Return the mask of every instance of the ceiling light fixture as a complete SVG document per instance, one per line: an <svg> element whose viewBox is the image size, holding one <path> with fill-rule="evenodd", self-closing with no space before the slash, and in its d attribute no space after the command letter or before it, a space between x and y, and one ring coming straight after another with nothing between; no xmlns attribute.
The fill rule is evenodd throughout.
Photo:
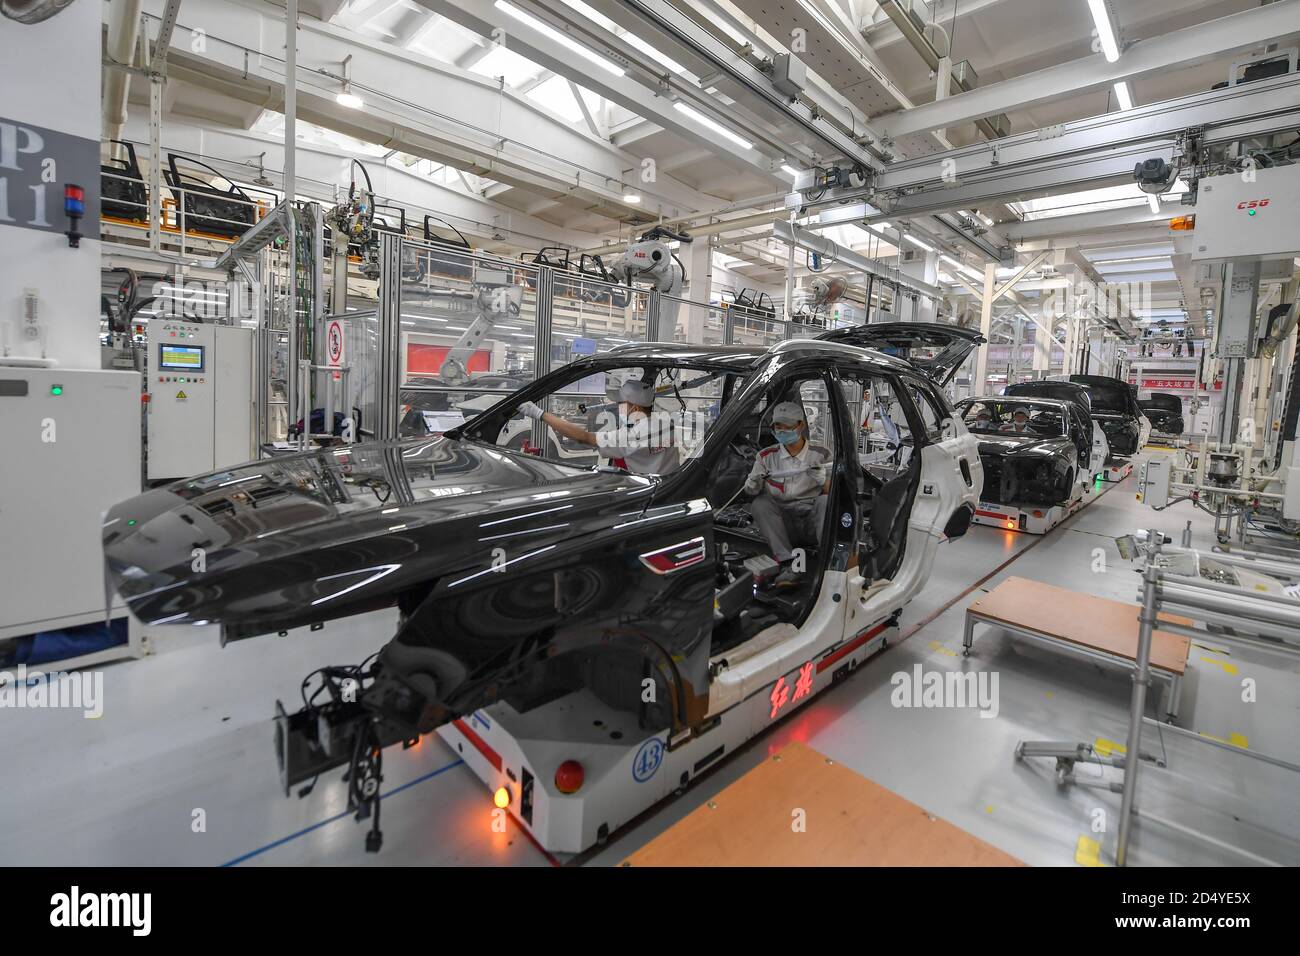
<svg viewBox="0 0 1300 956"><path fill-rule="evenodd" d="M782 171L783 171L792 178L797 179L800 171L787 164L781 166Z"/></svg>
<svg viewBox="0 0 1300 956"><path fill-rule="evenodd" d="M903 239L911 243L928 252L935 252L934 248L921 240L911 235L904 234Z"/></svg>
<svg viewBox="0 0 1300 956"><path fill-rule="evenodd" d="M1159 215L1161 211L1159 197L1155 194L1148 194L1147 199L1152 213Z"/></svg>
<svg viewBox="0 0 1300 956"><path fill-rule="evenodd" d="M635 204L639 204L642 198L640 194L634 190L629 189L625 189L622 199L624 203Z"/></svg>
<svg viewBox="0 0 1300 956"><path fill-rule="evenodd" d="M677 100L674 104L674 108L702 125L746 149L754 149L754 144L728 129L687 104Z"/></svg>
<svg viewBox="0 0 1300 956"><path fill-rule="evenodd" d="M1126 81L1120 81L1114 84L1114 92L1121 111L1132 110L1134 103L1128 85Z"/></svg>
<svg viewBox="0 0 1300 956"><path fill-rule="evenodd" d="M1120 56L1115 27L1108 8L1107 0L1087 0L1096 28L1102 51L1108 62L1115 62Z"/></svg>
<svg viewBox="0 0 1300 956"><path fill-rule="evenodd" d="M340 105L352 109L360 109L365 105L362 98L351 91L349 72L349 65L352 58L350 53L342 62L342 89L336 96L336 102Z"/></svg>
<svg viewBox="0 0 1300 956"><path fill-rule="evenodd" d="M513 18L526 25L606 71L617 76L624 76L626 71L619 65L582 45L570 37L519 8L502 0L495 0L494 6Z"/></svg>

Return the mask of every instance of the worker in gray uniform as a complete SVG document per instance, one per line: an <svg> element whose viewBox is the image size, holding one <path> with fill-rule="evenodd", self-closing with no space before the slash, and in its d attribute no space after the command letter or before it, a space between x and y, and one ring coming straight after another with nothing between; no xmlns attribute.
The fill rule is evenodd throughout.
<svg viewBox="0 0 1300 956"><path fill-rule="evenodd" d="M809 443L804 409L796 402L780 402L773 409L772 425L778 444L760 450L746 483L745 492L756 496L751 505L751 514L771 549L773 557L784 566L774 583L777 587L797 584L803 574L793 566L792 540L815 543L822 534L830 485L829 468L830 456L826 449Z"/></svg>
<svg viewBox="0 0 1300 956"><path fill-rule="evenodd" d="M677 468L680 462L679 451L675 444L673 423L670 415L654 415L655 392L653 386L639 379L630 378L621 384L617 415L610 415L607 423L594 433L582 426L542 409L533 402L522 403L519 410L530 417L541 421L563 437L595 448L613 464L639 475L657 475L669 473Z"/></svg>

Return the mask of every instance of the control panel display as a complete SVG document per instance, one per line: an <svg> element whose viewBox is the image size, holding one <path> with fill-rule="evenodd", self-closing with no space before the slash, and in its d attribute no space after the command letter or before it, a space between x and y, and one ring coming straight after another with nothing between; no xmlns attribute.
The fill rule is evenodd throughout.
<svg viewBox="0 0 1300 956"><path fill-rule="evenodd" d="M186 371L203 371L205 367L205 346L188 346L169 344L161 344L159 348L159 369Z"/></svg>

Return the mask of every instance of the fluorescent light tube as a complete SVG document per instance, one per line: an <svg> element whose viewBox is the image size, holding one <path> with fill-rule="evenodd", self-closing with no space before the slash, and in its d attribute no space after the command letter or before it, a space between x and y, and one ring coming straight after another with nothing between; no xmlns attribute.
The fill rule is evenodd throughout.
<svg viewBox="0 0 1300 956"><path fill-rule="evenodd" d="M617 76L625 75L624 69L608 59L589 49L568 36L519 8L502 0L495 0L494 6L510 16L549 38L610 73Z"/></svg>
<svg viewBox="0 0 1300 956"><path fill-rule="evenodd" d="M1106 0L1087 0L1091 12L1095 23L1102 50L1108 62L1115 62L1120 56L1115 30L1107 7Z"/></svg>
<svg viewBox="0 0 1300 956"><path fill-rule="evenodd" d="M1121 111L1126 111L1132 109L1134 104L1128 85L1126 81L1120 81L1114 84L1114 92Z"/></svg>
<svg viewBox="0 0 1300 956"><path fill-rule="evenodd" d="M680 101L674 103L674 108L702 125L746 149L753 149L754 144L728 129L687 104Z"/></svg>

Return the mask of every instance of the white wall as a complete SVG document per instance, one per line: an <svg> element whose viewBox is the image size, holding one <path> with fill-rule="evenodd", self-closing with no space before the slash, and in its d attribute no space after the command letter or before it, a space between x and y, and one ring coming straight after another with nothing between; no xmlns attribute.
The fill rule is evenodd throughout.
<svg viewBox="0 0 1300 956"><path fill-rule="evenodd" d="M80 249L72 249L61 231L68 226L63 211L63 186L74 175L87 192L87 215L81 231L97 236L99 183L96 165L92 174L83 160L76 174L61 148L19 158L22 165L54 159L46 196L46 219L60 231L49 231L0 223L0 327L0 335L7 331L10 355L40 356L41 342L20 339L21 308L24 288L38 291L40 316L45 328L45 354L64 368L100 368L99 343L100 245L97 239L82 239ZM46 22L27 26L5 18L0 25L0 122L54 130L90 141L97 157L100 134L101 43L101 4L95 0L79 0ZM0 169L0 175L10 179L10 217L23 222L30 215L31 194L26 183L15 183L19 173Z"/></svg>

